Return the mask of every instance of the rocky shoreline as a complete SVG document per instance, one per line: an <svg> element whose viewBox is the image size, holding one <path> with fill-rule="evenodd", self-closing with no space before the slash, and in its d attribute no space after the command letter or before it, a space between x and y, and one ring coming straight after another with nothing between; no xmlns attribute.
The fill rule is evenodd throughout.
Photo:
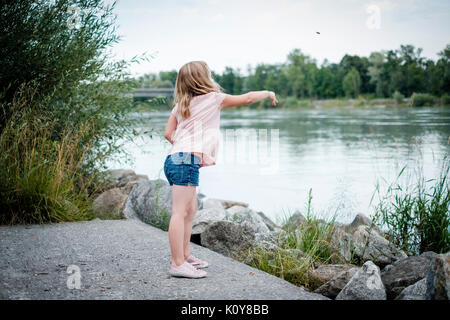
<svg viewBox="0 0 450 320"><path fill-rule="evenodd" d="M384 233L365 215L359 213L349 225L335 223L330 241L331 254L339 258L339 263L315 265L308 273L311 284L310 290L329 298L340 300L448 300L450 293L450 254L437 254L433 252L426 252L416 256L409 256L386 239ZM223 255L245 263L251 262L252 255L242 256L248 249L260 248L267 252L277 252L289 250L289 254L301 258L303 254L300 249L286 249L280 246L287 234L285 230L270 220L264 213L253 210L245 203L226 200L208 198L202 194L197 194L199 209L194 219L191 241ZM111 182L110 187L94 200L94 211L97 217L104 219L118 218L125 219L137 219L167 231L171 210L171 188L165 180L149 180L147 176L135 174L132 170L108 170L108 176ZM295 212L289 219L289 224L295 234L302 232L306 219L300 212Z"/></svg>

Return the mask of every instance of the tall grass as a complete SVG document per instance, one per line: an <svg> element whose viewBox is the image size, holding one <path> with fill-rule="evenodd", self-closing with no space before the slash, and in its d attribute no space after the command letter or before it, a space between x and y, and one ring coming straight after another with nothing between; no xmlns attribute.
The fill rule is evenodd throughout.
<svg viewBox="0 0 450 320"><path fill-rule="evenodd" d="M0 135L0 203L1 208L0 219L0 224L37 223L86 220L93 218L91 194L96 190L95 176L87 177L81 170L86 153L92 148L89 138L94 123L89 121L84 122L77 128L65 126L59 134L58 140L54 138L57 122L21 106L31 103L29 96L19 96L13 103L12 109L15 111L6 124Z"/></svg>
<svg viewBox="0 0 450 320"><path fill-rule="evenodd" d="M450 251L450 186L448 180L450 165L447 155L443 160L440 176L436 179L425 180L421 170L412 179L413 183L401 183L400 178L406 174L407 165L401 169L395 181L388 185L386 192L382 195L379 182L374 193L378 195L379 199L374 219L381 228L385 229L391 241L398 247L410 254L416 254L428 251L433 251L439 253L444 253ZM407 175L407 181L411 181L411 176Z"/></svg>

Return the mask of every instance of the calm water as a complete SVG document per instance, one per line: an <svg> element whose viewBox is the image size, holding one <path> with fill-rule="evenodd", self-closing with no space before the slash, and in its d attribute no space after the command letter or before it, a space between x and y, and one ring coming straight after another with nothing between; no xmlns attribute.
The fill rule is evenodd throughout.
<svg viewBox="0 0 450 320"><path fill-rule="evenodd" d="M333 109L259 110L224 110L221 114L221 132L222 136L217 165L200 169L200 184L198 191L210 197L248 202L251 208L262 211L276 221L284 215L289 215L297 209L305 213L309 189L312 189L312 206L316 215L327 217L337 211L339 221L348 222L359 212L372 215L374 202L369 206L377 182L384 178L390 183L407 163L412 173L417 163L422 163L425 178L435 178L439 175L443 157L450 152L450 108L331 108ZM160 178L166 180L162 166L171 145L161 136L169 115L169 111L139 113L148 120L148 128L154 128L153 138L146 136L125 146L133 155L134 163L125 165L119 162L109 163L110 168L128 167L140 174L146 174L151 179ZM251 148L251 144L233 142L227 134L240 128L253 130L257 135L257 150ZM273 165L272 171L267 173L268 163L262 161L260 148L265 140L268 144L270 157L265 159ZM278 144L271 142L271 135L278 130ZM267 129L268 139L264 139L259 129Z"/></svg>

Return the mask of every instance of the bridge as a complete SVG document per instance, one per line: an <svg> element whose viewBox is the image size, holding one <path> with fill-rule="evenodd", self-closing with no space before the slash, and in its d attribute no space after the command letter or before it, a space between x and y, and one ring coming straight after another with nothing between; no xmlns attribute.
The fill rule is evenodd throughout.
<svg viewBox="0 0 450 320"><path fill-rule="evenodd" d="M140 88L135 90L133 93L133 97L142 99L142 98L163 97L173 97L174 95L174 88Z"/></svg>

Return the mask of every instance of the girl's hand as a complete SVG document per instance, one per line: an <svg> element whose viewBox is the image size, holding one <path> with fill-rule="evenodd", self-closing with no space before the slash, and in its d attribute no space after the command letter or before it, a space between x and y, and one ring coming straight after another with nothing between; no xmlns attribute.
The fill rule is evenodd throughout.
<svg viewBox="0 0 450 320"><path fill-rule="evenodd" d="M269 97L272 101L272 105L275 106L277 105L278 101L276 98L275 93L271 91L269 91Z"/></svg>

